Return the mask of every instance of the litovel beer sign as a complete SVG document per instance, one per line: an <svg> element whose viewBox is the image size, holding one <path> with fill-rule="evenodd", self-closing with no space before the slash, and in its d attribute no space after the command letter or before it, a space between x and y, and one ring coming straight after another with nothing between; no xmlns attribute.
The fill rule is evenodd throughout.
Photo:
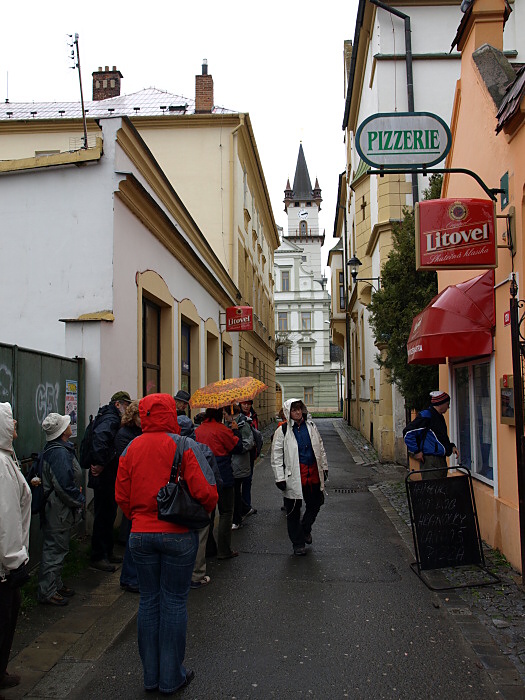
<svg viewBox="0 0 525 700"><path fill-rule="evenodd" d="M253 308L248 306L235 306L226 308L226 329L228 332L253 331Z"/></svg>
<svg viewBox="0 0 525 700"><path fill-rule="evenodd" d="M444 199L424 201L416 204L415 222L416 238L416 269L436 270L441 269L488 269L497 267L497 255L495 213L495 204L490 200L465 198L463 199Z"/></svg>
<svg viewBox="0 0 525 700"><path fill-rule="evenodd" d="M425 112L411 112L407 113L380 113L370 116L361 123L356 134L356 148L361 158L369 165L380 168L415 168L423 166L429 167L443 160L451 148L451 133L446 123L437 115Z"/></svg>

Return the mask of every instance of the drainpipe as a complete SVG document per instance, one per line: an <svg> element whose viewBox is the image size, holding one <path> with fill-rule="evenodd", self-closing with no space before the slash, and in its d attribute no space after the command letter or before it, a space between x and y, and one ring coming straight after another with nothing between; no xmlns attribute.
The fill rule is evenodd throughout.
<svg viewBox="0 0 525 700"><path fill-rule="evenodd" d="M414 91L413 80L412 61L411 30L410 17L404 13L383 3L379 0L370 0L371 3L400 18L404 20L405 28L405 53L407 81L407 90L408 112L415 112L414 101ZM412 194L414 207L419 200L418 179L417 173L412 173Z"/></svg>
<svg viewBox="0 0 525 700"><path fill-rule="evenodd" d="M346 196L345 199L345 205L337 205L343 210L344 232L343 265L344 302L345 306L345 334L346 338L345 342L346 350L346 379L347 401L347 424L351 427L351 399L352 395L351 380L351 361L350 338L350 312L348 308L348 268L347 264L348 258L347 219L346 210ZM343 171L342 175L346 174Z"/></svg>

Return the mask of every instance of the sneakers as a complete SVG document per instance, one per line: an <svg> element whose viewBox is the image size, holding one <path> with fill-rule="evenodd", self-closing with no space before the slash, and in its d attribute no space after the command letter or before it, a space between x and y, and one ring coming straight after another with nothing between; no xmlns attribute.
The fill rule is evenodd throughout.
<svg viewBox="0 0 525 700"><path fill-rule="evenodd" d="M206 575L204 577L197 581L192 581L190 585L191 590L192 589L197 589L207 585L211 582L211 580L210 576Z"/></svg>
<svg viewBox="0 0 525 700"><path fill-rule="evenodd" d="M224 560L234 558L239 556L239 552L234 550L231 550L230 553L224 556L217 556L217 559L222 560Z"/></svg>
<svg viewBox="0 0 525 700"><path fill-rule="evenodd" d="M248 517L257 513L257 509L250 507L250 509L243 515L243 519L244 518Z"/></svg>
<svg viewBox="0 0 525 700"><path fill-rule="evenodd" d="M233 523L231 527L232 530L237 530L243 527L242 523L236 524L237 523Z"/></svg>
<svg viewBox="0 0 525 700"><path fill-rule="evenodd" d="M305 547L294 546L293 552L294 550L294 555L301 556L305 556L307 553L307 551Z"/></svg>
<svg viewBox="0 0 525 700"><path fill-rule="evenodd" d="M139 587L138 585L126 584L120 584L120 588L124 591L132 593L138 593L140 592Z"/></svg>
<svg viewBox="0 0 525 700"><path fill-rule="evenodd" d="M61 595L58 592L49 598L38 601L42 604L58 606L62 607L68 605L68 600Z"/></svg>
<svg viewBox="0 0 525 700"><path fill-rule="evenodd" d="M306 534L305 532L304 537L305 543L309 545L312 544L312 537L311 533Z"/></svg>
<svg viewBox="0 0 525 700"><path fill-rule="evenodd" d="M90 566L91 568L102 571L111 573L116 571L116 566L110 563L109 559L102 559L95 561L91 561Z"/></svg>
<svg viewBox="0 0 525 700"><path fill-rule="evenodd" d="M63 597L68 598L72 597L75 595L75 591L67 586L64 586L56 592Z"/></svg>

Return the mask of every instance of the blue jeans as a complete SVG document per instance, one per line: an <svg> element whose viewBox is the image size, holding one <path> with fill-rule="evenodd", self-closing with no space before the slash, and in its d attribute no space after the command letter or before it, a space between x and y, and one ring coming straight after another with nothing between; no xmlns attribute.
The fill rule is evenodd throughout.
<svg viewBox="0 0 525 700"><path fill-rule="evenodd" d="M130 533L129 546L137 569L140 592L140 599L138 615L138 644L144 672L144 686L146 690L157 689L165 693L175 692L186 680L186 672L183 662L185 654L187 619L187 601L198 545L198 532L192 531L185 533Z"/></svg>

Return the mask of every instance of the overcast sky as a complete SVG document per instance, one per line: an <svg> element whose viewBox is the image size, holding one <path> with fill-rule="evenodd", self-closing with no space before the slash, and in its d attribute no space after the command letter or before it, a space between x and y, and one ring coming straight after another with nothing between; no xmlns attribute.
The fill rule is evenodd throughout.
<svg viewBox="0 0 525 700"><path fill-rule="evenodd" d="M320 225L327 230L323 260L336 241L332 238L338 177L345 167L345 153L342 127L344 112L343 40L353 38L358 0L269 0L259 3L235 0L180 2L118 3L113 0L92 4L61 0L4 2L0 32L0 97L12 101L77 101L79 97L78 74L71 67L67 34L78 32L84 96L91 100L92 72L105 65L116 66L123 73L122 93L132 93L151 86L194 99L195 75L201 72L202 59L206 57L214 82L214 104L250 114L276 222L286 228L282 199L288 176L292 183L301 140L313 186L317 176L323 197Z"/></svg>

